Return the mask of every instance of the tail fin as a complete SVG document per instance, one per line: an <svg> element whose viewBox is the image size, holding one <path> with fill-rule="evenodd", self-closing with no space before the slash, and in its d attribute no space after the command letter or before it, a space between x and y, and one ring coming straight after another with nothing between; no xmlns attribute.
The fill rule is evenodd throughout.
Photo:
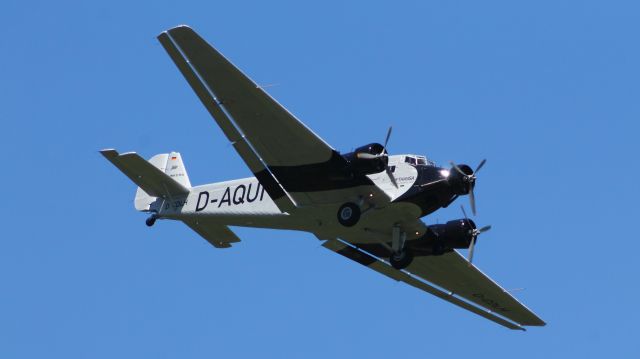
<svg viewBox="0 0 640 359"><path fill-rule="evenodd" d="M181 157L180 153L176 152L172 152L167 155L158 155L154 156L154 158L158 156L167 156L167 158L164 172L176 181L181 184L187 188L191 188L191 184L184 165ZM152 158L150 161L154 159Z"/></svg>
<svg viewBox="0 0 640 359"><path fill-rule="evenodd" d="M140 211L151 211L155 209L151 207L159 198L166 199L170 199L173 197L181 197L189 193L191 185L183 163L179 153L173 152L166 154L159 154L146 161L134 152L119 154L114 150L110 149L100 151L103 155L134 182L139 186L137 190L134 202L136 209Z"/></svg>

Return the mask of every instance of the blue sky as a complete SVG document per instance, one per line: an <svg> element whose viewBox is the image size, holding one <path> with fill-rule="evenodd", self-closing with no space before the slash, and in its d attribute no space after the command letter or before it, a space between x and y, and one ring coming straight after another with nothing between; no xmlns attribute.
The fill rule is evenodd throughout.
<svg viewBox="0 0 640 359"><path fill-rule="evenodd" d="M640 93L639 6L633 1L540 1L523 4L509 1L318 2L310 5L295 1L248 2L39 2L8 0L0 12L0 118L3 124L4 204L0 209L4 231L0 245L0 356L6 358L70 358L353 357L480 356L533 358L548 357L638 357L638 308L638 176ZM242 243L229 250L216 250L180 223L161 222L149 230L132 205L135 187L96 152L108 146L149 156L173 150L181 151L194 185L250 175L154 37L163 30L182 23L191 25L258 83L278 85L267 90L335 148L344 151L372 141L382 141L389 124L394 126L390 152L425 154L441 165L451 160L473 164L488 158L477 185L478 223L494 226L479 242L474 263L507 288L525 288L515 294L550 324L524 333L510 331L417 290L389 280L328 251L310 234L238 228ZM461 216L457 205L425 219L433 223Z"/></svg>

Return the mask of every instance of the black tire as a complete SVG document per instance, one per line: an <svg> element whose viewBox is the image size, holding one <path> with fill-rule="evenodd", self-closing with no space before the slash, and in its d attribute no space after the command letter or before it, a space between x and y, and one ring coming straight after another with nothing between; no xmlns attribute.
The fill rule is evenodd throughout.
<svg viewBox="0 0 640 359"><path fill-rule="evenodd" d="M409 248L405 248L401 253L395 253L391 255L389 260L392 267L396 269L403 269L410 265L414 257L412 252Z"/></svg>
<svg viewBox="0 0 640 359"><path fill-rule="evenodd" d="M359 206L353 203L345 203L338 209L337 216L338 222L342 225L346 227L351 227L355 225L359 221L361 213Z"/></svg>
<svg viewBox="0 0 640 359"><path fill-rule="evenodd" d="M148 227L150 227L154 225L156 221L157 218L154 216L150 216L152 217L147 218L145 222Z"/></svg>

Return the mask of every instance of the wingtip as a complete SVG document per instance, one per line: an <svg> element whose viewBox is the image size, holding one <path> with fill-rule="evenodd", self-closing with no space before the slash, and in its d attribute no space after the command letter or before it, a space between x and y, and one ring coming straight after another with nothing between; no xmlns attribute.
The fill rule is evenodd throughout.
<svg viewBox="0 0 640 359"><path fill-rule="evenodd" d="M192 30L192 28L188 25L184 24L180 24L180 25L175 26L168 29L163 32L169 32L181 29L185 29Z"/></svg>
<svg viewBox="0 0 640 359"><path fill-rule="evenodd" d="M180 25L175 26L161 32L157 37L158 38L162 38L160 37L166 36L171 32L173 32L181 29L193 31L193 29L188 25L184 24L180 24Z"/></svg>
<svg viewBox="0 0 640 359"><path fill-rule="evenodd" d="M108 148L110 149L103 149L98 152L108 159L116 157L119 155L117 151L114 149Z"/></svg>

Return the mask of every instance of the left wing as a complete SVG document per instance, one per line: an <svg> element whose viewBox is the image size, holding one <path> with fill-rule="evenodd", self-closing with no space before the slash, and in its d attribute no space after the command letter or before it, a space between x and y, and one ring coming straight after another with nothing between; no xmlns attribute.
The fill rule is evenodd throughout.
<svg viewBox="0 0 640 359"><path fill-rule="evenodd" d="M478 307L461 299L453 293L441 290L423 281L419 280L413 276L403 271L395 269L381 260L367 253L349 245L339 240L332 239L325 242L323 246L343 256L370 268L394 280L403 282L426 292L434 295L442 299L472 312L506 327L510 329L525 330L522 326L513 323L487 310Z"/></svg>
<svg viewBox="0 0 640 359"><path fill-rule="evenodd" d="M546 325L539 317L512 296L508 292L471 264L455 250L439 256L421 256L415 257L410 265L404 270L395 269L377 257L362 249L339 240L335 239L327 241L324 246L337 252L348 258L373 269L385 275L419 288L471 311L513 329L519 329L523 326L542 326ZM434 285L442 289L434 293ZM507 319L512 326L503 324ZM415 280L422 284L416 286ZM460 305L461 301L466 305Z"/></svg>
<svg viewBox="0 0 640 359"><path fill-rule="evenodd" d="M524 326L542 326L546 324L538 316L516 299L507 291L469 262L455 250L439 256L423 256L414 258L413 262L405 269L410 273L439 286L464 299Z"/></svg>

